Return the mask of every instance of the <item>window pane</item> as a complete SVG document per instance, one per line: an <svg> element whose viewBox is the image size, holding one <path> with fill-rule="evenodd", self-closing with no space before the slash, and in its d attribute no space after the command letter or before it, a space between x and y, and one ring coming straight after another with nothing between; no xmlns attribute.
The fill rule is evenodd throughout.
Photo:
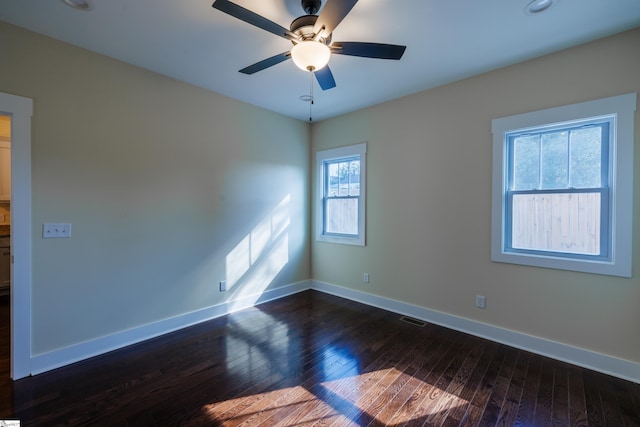
<svg viewBox="0 0 640 427"><path fill-rule="evenodd" d="M337 196L339 187L339 168L337 163L326 163L327 173L327 196Z"/></svg>
<svg viewBox="0 0 640 427"><path fill-rule="evenodd" d="M350 160L339 162L334 164L338 178L336 179L339 184L336 188L335 194L330 193L329 196L357 196L361 193L359 192L360 184L360 160Z"/></svg>
<svg viewBox="0 0 640 427"><path fill-rule="evenodd" d="M534 136L523 136L514 138L513 143L513 156L514 168L513 172L514 176L513 187L514 190L529 190L539 188L540 142L540 135Z"/></svg>
<svg viewBox="0 0 640 427"><path fill-rule="evenodd" d="M325 231L326 233L357 235L358 233L358 199L354 198L347 199L327 199L326 203L325 218Z"/></svg>
<svg viewBox="0 0 640 427"><path fill-rule="evenodd" d="M350 176L349 195L352 196L360 196L360 160L354 160L349 163Z"/></svg>
<svg viewBox="0 0 640 427"><path fill-rule="evenodd" d="M541 163L542 189L567 189L569 184L568 137L568 131L556 132L541 135Z"/></svg>
<svg viewBox="0 0 640 427"><path fill-rule="evenodd" d="M339 196L348 196L349 190L349 185L350 175L349 166L350 162L339 162L339 175L340 187L338 193Z"/></svg>
<svg viewBox="0 0 640 427"><path fill-rule="evenodd" d="M576 188L598 188L602 186L601 181L602 144L601 140L602 136L602 128L598 126L573 130L571 133L571 187Z"/></svg>
<svg viewBox="0 0 640 427"><path fill-rule="evenodd" d="M600 255L600 226L601 198L600 193L555 193L553 194L517 194L513 195L512 226L512 248L517 249L537 250L578 254Z"/></svg>

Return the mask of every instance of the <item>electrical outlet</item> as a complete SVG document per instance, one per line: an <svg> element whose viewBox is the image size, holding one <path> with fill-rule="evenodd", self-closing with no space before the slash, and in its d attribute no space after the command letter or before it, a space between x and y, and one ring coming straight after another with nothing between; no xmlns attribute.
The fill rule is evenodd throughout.
<svg viewBox="0 0 640 427"><path fill-rule="evenodd" d="M364 273L363 276L363 282L365 283L369 283L369 273Z"/></svg>
<svg viewBox="0 0 640 427"><path fill-rule="evenodd" d="M71 237L71 223L45 223L43 226L42 238L66 238Z"/></svg>
<svg viewBox="0 0 640 427"><path fill-rule="evenodd" d="M222 280L224 281L220 281L219 284L220 292L225 292L227 289L227 285L226 280Z"/></svg>
<svg viewBox="0 0 640 427"><path fill-rule="evenodd" d="M475 304L477 308L485 309L486 307L486 297L482 295L476 295L476 304Z"/></svg>

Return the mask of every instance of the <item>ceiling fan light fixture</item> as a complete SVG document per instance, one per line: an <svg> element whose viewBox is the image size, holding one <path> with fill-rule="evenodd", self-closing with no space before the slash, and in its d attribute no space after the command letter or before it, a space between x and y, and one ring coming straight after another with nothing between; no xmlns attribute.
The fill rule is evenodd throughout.
<svg viewBox="0 0 640 427"><path fill-rule="evenodd" d="M316 71L325 67L329 61L331 54L330 48L323 43L312 40L306 40L294 45L291 51L291 56L296 66L305 71Z"/></svg>
<svg viewBox="0 0 640 427"><path fill-rule="evenodd" d="M525 13L530 15L534 15L539 14L546 11L559 2L559 0L531 0L525 8Z"/></svg>
<svg viewBox="0 0 640 427"><path fill-rule="evenodd" d="M90 0L61 0L61 2L70 7L77 10L84 11L89 11L93 9L93 6Z"/></svg>

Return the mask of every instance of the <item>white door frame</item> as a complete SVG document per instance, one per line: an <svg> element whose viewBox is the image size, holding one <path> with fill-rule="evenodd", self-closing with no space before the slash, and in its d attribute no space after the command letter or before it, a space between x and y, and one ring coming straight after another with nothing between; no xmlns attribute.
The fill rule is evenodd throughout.
<svg viewBox="0 0 640 427"><path fill-rule="evenodd" d="M15 380L31 375L31 286L32 282L31 233L31 119L34 104L31 99L0 92L0 114L11 116L11 248L12 252L11 285L10 297L11 301L11 377Z"/></svg>

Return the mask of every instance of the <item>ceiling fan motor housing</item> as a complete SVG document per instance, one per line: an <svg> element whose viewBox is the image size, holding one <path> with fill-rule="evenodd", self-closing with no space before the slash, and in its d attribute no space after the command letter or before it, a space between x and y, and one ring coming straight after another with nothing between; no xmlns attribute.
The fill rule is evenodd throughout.
<svg viewBox="0 0 640 427"><path fill-rule="evenodd" d="M301 3L303 10L309 15L315 15L319 11L321 4L321 0L302 0Z"/></svg>
<svg viewBox="0 0 640 427"><path fill-rule="evenodd" d="M290 31L296 35L300 36L301 40L307 40L315 38L314 27L316 22L319 16L310 14L301 16L293 20L290 26ZM331 40L331 34L328 38L321 37L318 41L328 45Z"/></svg>

